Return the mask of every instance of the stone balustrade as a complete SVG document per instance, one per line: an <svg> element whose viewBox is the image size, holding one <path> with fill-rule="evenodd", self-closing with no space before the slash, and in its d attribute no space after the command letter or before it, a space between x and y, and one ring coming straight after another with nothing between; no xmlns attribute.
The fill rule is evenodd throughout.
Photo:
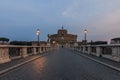
<svg viewBox="0 0 120 80"><path fill-rule="evenodd" d="M77 51L84 53L90 54L93 55L100 57L103 57L108 58L112 60L120 62L120 44L111 44L109 45L84 45L76 47L74 47L74 50Z"/></svg>
<svg viewBox="0 0 120 80"><path fill-rule="evenodd" d="M51 47L49 46L50 47L46 46L22 46L8 45L0 45L0 64L3 63L11 61L13 59L24 57L28 57L27 56L41 53L47 52L51 50Z"/></svg>

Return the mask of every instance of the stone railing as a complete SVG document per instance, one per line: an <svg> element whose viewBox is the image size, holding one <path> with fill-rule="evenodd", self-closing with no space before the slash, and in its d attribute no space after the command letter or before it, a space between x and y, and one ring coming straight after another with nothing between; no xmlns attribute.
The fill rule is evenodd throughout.
<svg viewBox="0 0 120 80"><path fill-rule="evenodd" d="M45 46L20 46L6 45L0 45L0 64L3 63L11 61L13 59L24 57L31 55L34 55L35 54L47 52L51 50L51 47Z"/></svg>
<svg viewBox="0 0 120 80"><path fill-rule="evenodd" d="M78 51L84 53L95 55L95 56L108 58L112 60L120 62L120 44L116 45L118 44L112 44L110 45L86 45L75 47L74 48L75 51Z"/></svg>

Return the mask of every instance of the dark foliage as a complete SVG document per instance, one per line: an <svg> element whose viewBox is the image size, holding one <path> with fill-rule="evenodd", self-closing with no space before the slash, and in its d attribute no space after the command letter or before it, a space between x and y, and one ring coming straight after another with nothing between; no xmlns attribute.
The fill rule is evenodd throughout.
<svg viewBox="0 0 120 80"><path fill-rule="evenodd" d="M11 40L10 45L24 45L31 46L33 44L31 42L23 41L12 41Z"/></svg>
<svg viewBox="0 0 120 80"><path fill-rule="evenodd" d="M91 45L100 45L107 44L107 41L100 41L92 42L91 40Z"/></svg>
<svg viewBox="0 0 120 80"><path fill-rule="evenodd" d="M9 39L4 37L2 37L1 36L0 41L2 41L5 42L3 41L9 42Z"/></svg>

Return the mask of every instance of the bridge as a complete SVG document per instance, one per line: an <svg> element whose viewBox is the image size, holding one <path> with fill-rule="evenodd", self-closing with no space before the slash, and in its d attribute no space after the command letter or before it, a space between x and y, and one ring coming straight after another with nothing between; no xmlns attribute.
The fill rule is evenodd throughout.
<svg viewBox="0 0 120 80"><path fill-rule="evenodd" d="M0 46L0 80L120 80L120 45L85 45L79 46L73 45L73 47L67 47L61 48L61 47L41 46L21 46L4 45Z"/></svg>

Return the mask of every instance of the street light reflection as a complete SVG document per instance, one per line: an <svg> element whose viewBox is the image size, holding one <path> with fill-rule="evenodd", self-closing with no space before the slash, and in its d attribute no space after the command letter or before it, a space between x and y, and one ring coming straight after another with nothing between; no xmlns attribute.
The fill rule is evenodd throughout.
<svg viewBox="0 0 120 80"><path fill-rule="evenodd" d="M46 57L42 57L34 61L33 62L33 66L32 67L35 72L40 73L41 73L44 68L45 67L47 62L47 58Z"/></svg>

